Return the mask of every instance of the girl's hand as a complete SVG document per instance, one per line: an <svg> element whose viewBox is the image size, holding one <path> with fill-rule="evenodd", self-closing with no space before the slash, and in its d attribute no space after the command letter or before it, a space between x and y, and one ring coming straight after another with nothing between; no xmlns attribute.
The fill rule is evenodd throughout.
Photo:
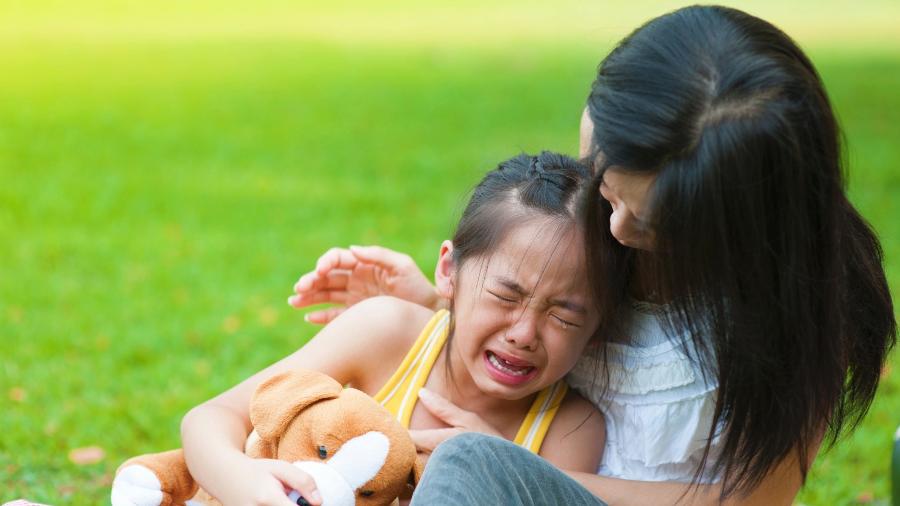
<svg viewBox="0 0 900 506"><path fill-rule="evenodd" d="M503 438L502 434L476 414L462 409L443 397L423 388L419 392L419 398L425 408L433 415L451 426L450 428L414 430L409 431L418 451L424 453L431 453L439 444L453 436L466 432L477 432Z"/></svg>
<svg viewBox="0 0 900 506"><path fill-rule="evenodd" d="M326 303L339 304L339 306L311 312L305 316L310 323L326 324L350 306L366 298L382 295L389 295L416 303L436 310L440 300L434 288L409 255L378 246L352 246L348 249L332 248L318 259L315 270L301 276L294 286L295 294L288 299L288 303L297 308Z"/></svg>
<svg viewBox="0 0 900 506"><path fill-rule="evenodd" d="M284 461L271 459L250 459L245 468L236 470L235 476L240 478L234 481L235 488L229 491L220 500L224 506L244 506L248 505L259 506L294 506L298 504L288 499L288 493L292 490L296 490L311 505L317 506L321 505L322 500L314 481L308 474L291 464Z"/></svg>

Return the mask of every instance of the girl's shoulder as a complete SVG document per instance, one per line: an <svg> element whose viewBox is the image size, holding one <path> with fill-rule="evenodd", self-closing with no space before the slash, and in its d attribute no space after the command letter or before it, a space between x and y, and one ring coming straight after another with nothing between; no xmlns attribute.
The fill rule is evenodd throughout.
<svg viewBox="0 0 900 506"><path fill-rule="evenodd" d="M561 469L595 473L599 466L604 449L606 430L604 416L595 406L572 389L569 389L556 414L541 447L540 455Z"/></svg>
<svg viewBox="0 0 900 506"><path fill-rule="evenodd" d="M408 350L412 347L422 330L435 315L434 310L401 299L389 296L379 296L366 299L352 306L339 316L346 328L357 334L351 338L360 362L366 364L357 379L359 384L354 386L364 391L376 391L402 361Z"/></svg>
<svg viewBox="0 0 900 506"><path fill-rule="evenodd" d="M377 296L363 300L347 309L342 317L352 319L354 325L366 329L371 336L379 335L383 338L380 342L387 344L386 341L396 341L400 344L405 343L410 347L421 330L436 313L431 309L402 299L390 296Z"/></svg>

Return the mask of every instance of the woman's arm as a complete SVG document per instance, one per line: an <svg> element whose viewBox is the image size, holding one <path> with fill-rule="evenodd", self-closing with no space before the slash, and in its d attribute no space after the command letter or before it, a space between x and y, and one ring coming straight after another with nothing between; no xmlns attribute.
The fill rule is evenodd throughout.
<svg viewBox="0 0 900 506"><path fill-rule="evenodd" d="M588 473L565 471L569 475L598 497L607 502L609 506L653 506L663 504L674 504L690 506L776 506L783 505L790 506L802 485L800 466L797 457L793 456L786 459L773 469L757 487L745 494L735 494L720 503L721 484L701 485L690 489L688 484L672 482L651 482L626 480L606 477ZM809 457L810 462L815 458L815 449Z"/></svg>
<svg viewBox="0 0 900 506"><path fill-rule="evenodd" d="M387 294L394 295L412 302L434 308L433 288L409 256L378 246L345 248L333 248L320 257L315 270L304 275L294 287L296 294L289 299L290 304L298 308L323 303L335 303L349 306L368 297ZM681 504L769 505L790 504L802 485L799 462L795 458L787 460L775 468L761 484L747 495L730 498L723 503L719 502L721 489L719 485L702 485L689 490L685 484L672 482L645 482L608 478L589 473L569 473L590 490L613 505L671 504L681 498ZM326 323L343 311L344 306L309 313L308 320L315 323ZM436 431L413 431L422 433L427 449L431 449L455 431L444 430L439 434L431 434ZM365 282L375 276L377 283ZM810 463L815 455L815 450L809 459Z"/></svg>
<svg viewBox="0 0 900 506"><path fill-rule="evenodd" d="M651 506L676 504L690 506L765 506L790 505L802 485L799 461L795 456L786 459L780 464L754 489L743 495L738 494L720 502L721 484L701 485L695 487L679 482L653 482L610 478L594 474L593 455L601 456L606 433L598 434L602 425L591 427L588 422L595 424L603 422L589 418L583 421L589 426L582 431L572 432L573 438L567 440L566 429L571 432L571 422L579 416L565 417L560 420L554 420L541 451L541 456L574 479L596 496L611 506ZM448 429L413 431L415 441L426 451L432 451L445 440L462 432L478 432L493 434L497 431L484 430L486 423L475 414L461 409L445 399L440 399L440 403L428 402L425 407L454 428ZM818 449L816 444L807 459L811 463ZM566 414L561 407L558 417ZM596 451L583 451L585 446ZM577 410L571 410L572 415L577 414ZM561 438L557 443L553 438Z"/></svg>
<svg viewBox="0 0 900 506"><path fill-rule="evenodd" d="M544 439L539 455L556 467L573 471L595 472L602 457L605 439L605 422L603 416L594 406L574 392L570 390L559 409ZM478 414L463 409L437 394L423 389L419 396L420 403L434 416L447 424L450 428L415 430L410 430L411 435L419 451L428 455L446 440L465 432L474 432L502 438L502 434L481 418Z"/></svg>
<svg viewBox="0 0 900 506"><path fill-rule="evenodd" d="M409 344L405 325L412 325L408 314L410 303L382 297L370 299L358 304L325 327L307 344L292 354L250 377L229 390L194 408L183 418L182 437L186 461L192 474L207 491L227 504L243 504L284 504L276 498L279 491L286 501L281 484L292 487L316 504L305 492L312 494L315 487L311 480L298 469L283 462L249 459L243 453L245 441L252 428L249 417L249 406L252 395L259 384L277 374L297 368L316 370L327 374L343 384L365 383L368 378L398 363Z"/></svg>
<svg viewBox="0 0 900 506"><path fill-rule="evenodd" d="M294 286L295 294L288 299L288 303L297 308L327 303L339 305L330 308L314 311L306 315L307 321L320 324L328 323L347 308L364 299L381 295L393 296L435 310L443 308L445 301L437 295L435 289L409 255L378 246L352 246L348 249L332 247L318 259L314 270L301 276Z"/></svg>

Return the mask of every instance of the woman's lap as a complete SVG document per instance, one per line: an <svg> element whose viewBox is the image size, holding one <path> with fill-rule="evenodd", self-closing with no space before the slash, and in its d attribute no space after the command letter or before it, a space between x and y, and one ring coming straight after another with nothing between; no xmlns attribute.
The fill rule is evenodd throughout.
<svg viewBox="0 0 900 506"><path fill-rule="evenodd" d="M440 505L447 504L480 506L488 504L499 504L515 506L549 505L562 504L604 506L606 505L575 481L538 456L506 440L486 435L469 433L454 437L440 445L430 459L412 500L412 505Z"/></svg>

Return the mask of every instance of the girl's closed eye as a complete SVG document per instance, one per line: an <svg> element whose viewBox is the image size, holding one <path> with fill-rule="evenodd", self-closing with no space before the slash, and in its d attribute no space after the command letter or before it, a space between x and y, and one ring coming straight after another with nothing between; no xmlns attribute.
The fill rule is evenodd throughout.
<svg viewBox="0 0 900 506"><path fill-rule="evenodd" d="M554 313L551 313L551 317L565 330L572 329L577 329L581 327L581 325L572 321L566 319Z"/></svg>
<svg viewBox="0 0 900 506"><path fill-rule="evenodd" d="M512 295L505 294L492 290L487 290L487 292L499 301L503 303L514 304L519 303L516 297Z"/></svg>

